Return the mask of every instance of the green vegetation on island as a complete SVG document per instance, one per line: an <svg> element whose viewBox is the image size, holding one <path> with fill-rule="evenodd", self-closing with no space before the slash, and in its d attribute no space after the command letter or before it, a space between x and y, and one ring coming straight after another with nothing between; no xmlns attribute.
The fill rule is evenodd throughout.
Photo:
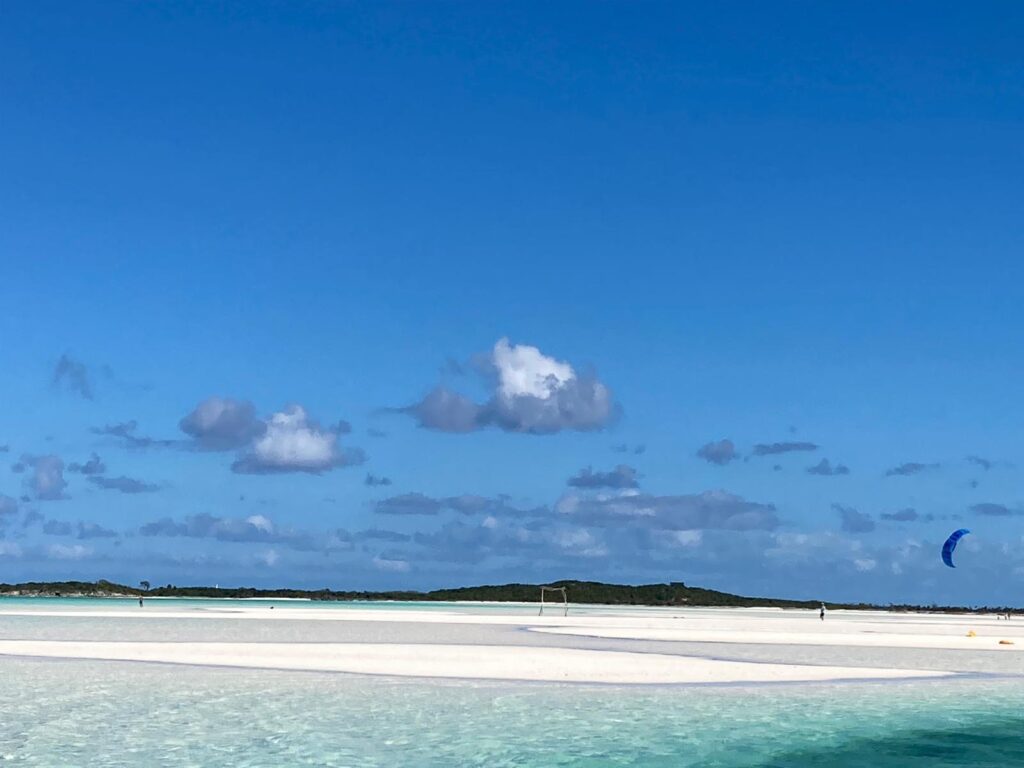
<svg viewBox="0 0 1024 768"><path fill-rule="evenodd" d="M15 584L0 584L0 596L63 597L161 597L259 599L305 599L317 601L398 601L449 602L459 601L532 603L540 601L540 585L518 583L420 591L387 591L263 589L245 587L231 588L165 585L150 588L149 582L140 582L140 588L100 580L96 582L31 582ZM686 585L682 582L640 585L621 585L587 581L564 580L542 585L548 587L564 587L569 603L634 606L746 607L766 607L800 609L815 609L821 604L819 600L794 600L744 596ZM943 612L988 612L1011 613L1013 609L1002 607L879 605L867 603L838 603L825 601L830 608L872 610ZM546 600L556 603L561 602L561 595L548 595Z"/></svg>

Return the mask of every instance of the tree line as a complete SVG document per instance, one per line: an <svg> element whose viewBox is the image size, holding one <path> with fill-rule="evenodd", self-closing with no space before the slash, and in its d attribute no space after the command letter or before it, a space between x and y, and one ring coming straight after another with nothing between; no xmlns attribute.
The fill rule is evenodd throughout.
<svg viewBox="0 0 1024 768"><path fill-rule="evenodd" d="M73 581L0 584L0 596L77 597L147 597L273 599L304 599L318 601L375 601L442 602L465 601L534 603L540 601L540 584L515 583L420 591L392 591L272 589L166 585L153 587L145 580L135 587L104 580L93 582ZM759 607L813 609L821 605L820 601L754 597L689 586L682 582L640 585L625 585L588 581L564 580L543 584L549 587L564 587L570 603L632 606ZM835 609L948 612L1013 612L1007 607L925 606L907 604L829 603L828 607Z"/></svg>

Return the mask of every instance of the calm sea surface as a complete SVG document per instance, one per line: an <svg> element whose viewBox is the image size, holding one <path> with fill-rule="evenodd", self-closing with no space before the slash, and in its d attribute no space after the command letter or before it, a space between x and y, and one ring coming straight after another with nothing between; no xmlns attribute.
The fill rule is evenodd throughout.
<svg viewBox="0 0 1024 768"><path fill-rule="evenodd" d="M268 599L183 598L147 597L144 602L147 606L161 610L190 611L212 611L222 612L234 605L248 608L273 606L277 610L303 610L309 608L325 610L385 610L438 611L465 613L492 613L537 615L539 605L535 603L510 603L418 601L323 601ZM0 596L0 609L80 612L93 608L134 610L138 605L137 598L98 598L18 597ZM605 614L644 612L649 613L673 613L675 609L668 607L643 607L572 605L572 615L596 613ZM548 606L544 611L557 616L560 607L557 603Z"/></svg>
<svg viewBox="0 0 1024 768"><path fill-rule="evenodd" d="M574 766L759 766L970 767L1024 765L1024 691L1018 681L967 681L937 683L780 686L753 688L656 688L431 682L312 673L211 669L138 664L0 659L3 688L0 722L0 762L29 766L375 766L512 766L531 767Z"/></svg>

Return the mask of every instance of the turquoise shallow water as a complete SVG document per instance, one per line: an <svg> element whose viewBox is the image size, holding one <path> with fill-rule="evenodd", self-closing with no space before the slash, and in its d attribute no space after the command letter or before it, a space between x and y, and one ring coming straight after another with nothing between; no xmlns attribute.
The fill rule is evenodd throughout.
<svg viewBox="0 0 1024 768"><path fill-rule="evenodd" d="M402 766L430 768L473 766L535 768L616 766L754 768L816 766L895 768L1010 766L1024 764L1024 692L1019 681L977 680L919 683L711 688L639 688L418 681L311 673L210 669L138 664L0 659L3 693L0 705L0 764L32 766Z"/></svg>
<svg viewBox="0 0 1024 768"><path fill-rule="evenodd" d="M273 607L277 610L301 610L312 607L319 609L348 610L425 610L454 611L462 613L487 613L491 612L537 614L538 604L411 601L325 601L262 599L194 598L165 598L151 597L144 600L147 607L160 610L214 610L223 611L233 605L249 607ZM44 597L18 597L2 596L0 600L0 609L57 610L77 611L94 608L133 610L139 606L136 598ZM574 613L592 611L593 607L575 606Z"/></svg>
<svg viewBox="0 0 1024 768"><path fill-rule="evenodd" d="M1024 766L1024 686L1013 657L998 654L860 649L838 651L859 664L900 657L907 665L936 663L939 668L996 672L1004 678L981 676L926 682L745 687L613 687L439 681L128 663L0 658L0 766L133 766L254 767L326 766L436 768L520 768L648 766L652 768L794 768L813 766L889 768ZM0 615L0 638L268 642L394 642L395 625L384 622L303 620L304 608L375 608L535 614L536 606L422 603L318 603L244 600L245 605L291 612L288 621L256 622L231 619L236 600L154 600L141 610L133 600L5 598L0 605L26 615ZM516 627L426 623L403 626L403 638L409 642L545 644L567 642L565 638L524 633ZM836 649L685 645L672 651L802 663L833 663ZM665 650L664 646L574 638L571 642L638 651ZM139 616L111 619L91 610L98 606L130 609Z"/></svg>
<svg viewBox="0 0 1024 768"><path fill-rule="evenodd" d="M190 598L166 598L150 597L145 599L145 605L148 609L183 611L225 611L234 606L256 608L273 606L275 610L303 611L310 608L343 611L385 610L390 611L437 611L476 614L497 613L530 616L538 615L539 603L412 601L322 601L270 599ZM138 598L43 597L24 597L0 596L0 609L13 610L65 611L74 612L98 608L132 610L138 609ZM653 615L678 613L677 609L668 607L585 605L570 604L571 615L634 613L638 611ZM560 606L552 603L544 612L559 616ZM722 609L707 609L715 612Z"/></svg>

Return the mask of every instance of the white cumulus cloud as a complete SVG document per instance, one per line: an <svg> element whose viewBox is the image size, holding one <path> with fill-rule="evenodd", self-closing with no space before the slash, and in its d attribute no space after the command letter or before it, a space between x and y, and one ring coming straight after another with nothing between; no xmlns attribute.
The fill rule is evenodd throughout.
<svg viewBox="0 0 1024 768"><path fill-rule="evenodd" d="M248 474L264 474L286 472L320 473L331 469L360 461L362 456L357 452L343 451L339 444L340 430L322 427L310 419L302 405L291 405L282 411L275 413L267 420L264 432L252 442L249 448L232 466L233 471Z"/></svg>
<svg viewBox="0 0 1024 768"><path fill-rule="evenodd" d="M544 399L551 397L554 391L576 378L576 373L569 364L543 354L537 347L526 345L510 345L508 338L502 338L495 345L491 356L499 379L498 393L505 398L528 396Z"/></svg>
<svg viewBox="0 0 1024 768"><path fill-rule="evenodd" d="M420 402L398 410L414 417L422 427L460 434L493 426L511 432L546 434L567 430L587 431L603 428L613 420L618 411L608 387L592 375L580 373L569 363L544 354L535 345L512 345L506 337L498 340L481 365L491 391L489 399L482 403L475 402L468 397L440 386L428 393Z"/></svg>

